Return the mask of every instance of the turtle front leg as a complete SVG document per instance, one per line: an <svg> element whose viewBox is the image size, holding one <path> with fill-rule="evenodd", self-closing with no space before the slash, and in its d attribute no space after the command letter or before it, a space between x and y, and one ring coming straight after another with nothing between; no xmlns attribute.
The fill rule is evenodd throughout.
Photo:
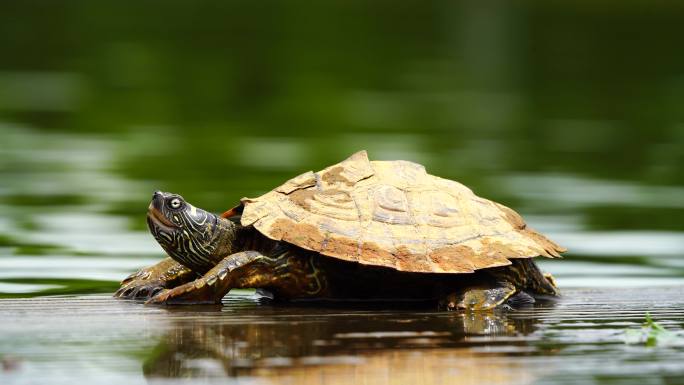
<svg viewBox="0 0 684 385"><path fill-rule="evenodd" d="M193 281L169 290L165 290L148 300L146 304L180 305L185 304L219 304L221 300L231 289L242 286L244 280L261 281L253 284L268 284L272 278L270 272L269 264L261 260L267 257L256 251L245 251L233 254L225 258L203 276Z"/></svg>
<svg viewBox="0 0 684 385"><path fill-rule="evenodd" d="M501 282L481 286L469 287L460 290L449 294L442 299L439 304L439 308L451 311L457 310L485 311L494 309L503 304L515 295L518 290L512 283L506 282Z"/></svg>
<svg viewBox="0 0 684 385"><path fill-rule="evenodd" d="M171 258L167 258L152 266L141 269L130 275L122 281L121 286L114 294L114 298L131 299L148 299L165 289L169 289L193 280L197 277L196 273Z"/></svg>
<svg viewBox="0 0 684 385"><path fill-rule="evenodd" d="M226 257L202 277L193 281L169 290L164 290L149 300L147 304L181 305L200 304L219 304L224 296L233 288L265 288L271 290L280 298L297 298L321 296L326 293L326 279L316 265L314 257L310 255L294 253L287 251L268 256L256 251L243 251Z"/></svg>

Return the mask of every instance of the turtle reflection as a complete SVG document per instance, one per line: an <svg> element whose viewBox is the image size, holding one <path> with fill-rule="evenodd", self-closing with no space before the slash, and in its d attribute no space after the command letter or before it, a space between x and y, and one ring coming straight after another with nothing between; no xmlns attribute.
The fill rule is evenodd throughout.
<svg viewBox="0 0 684 385"><path fill-rule="evenodd" d="M538 322L535 318L510 317L505 312L489 313L424 313L372 311L336 312L292 312L287 313L238 315L234 317L224 311L199 322L177 321L144 364L144 374L152 382L166 378L215 379L219 378L250 379L258 378L269 383L321 383L330 384L360 382L373 384L394 383L525 383L533 380L521 365L508 358L507 354L528 351L525 335L534 331ZM506 353L483 353L485 347L495 352L498 338L507 346Z"/></svg>

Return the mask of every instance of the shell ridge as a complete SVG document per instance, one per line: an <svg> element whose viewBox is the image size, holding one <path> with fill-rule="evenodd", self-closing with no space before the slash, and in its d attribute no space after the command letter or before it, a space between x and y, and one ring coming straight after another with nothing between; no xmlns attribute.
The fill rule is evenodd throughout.
<svg viewBox="0 0 684 385"><path fill-rule="evenodd" d="M321 181L321 177L319 173L316 172L314 173L315 183L316 181L315 186L317 191L322 191Z"/></svg>

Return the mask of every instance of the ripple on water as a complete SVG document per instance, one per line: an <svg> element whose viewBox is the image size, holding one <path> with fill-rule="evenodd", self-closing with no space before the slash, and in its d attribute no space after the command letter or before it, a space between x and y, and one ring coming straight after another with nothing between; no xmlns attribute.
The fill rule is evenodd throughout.
<svg viewBox="0 0 684 385"><path fill-rule="evenodd" d="M223 307L214 306L159 308L99 296L0 300L0 316L5 326L0 332L0 355L18 361L17 368L0 376L10 384L43 381L68 384L75 376L93 384L113 382L174 384L179 381L338 384L353 382L380 384L411 383L438 384L518 384L537 383L554 384L653 381L667 383L684 375L684 344L652 348L624 343L625 330L639 327L647 310L661 324L684 338L684 286L638 289L568 289L560 301L512 312L470 314L433 312L422 309L394 310L386 305L356 310L344 307L290 306L271 306L254 294L244 293L227 297Z"/></svg>

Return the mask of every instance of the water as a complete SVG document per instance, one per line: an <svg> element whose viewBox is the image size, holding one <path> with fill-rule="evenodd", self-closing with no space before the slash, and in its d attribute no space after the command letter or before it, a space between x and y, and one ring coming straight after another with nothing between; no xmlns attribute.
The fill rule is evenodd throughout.
<svg viewBox="0 0 684 385"><path fill-rule="evenodd" d="M0 376L4 384L27 383L69 384L76 378L87 383L170 384L182 383L291 384L341 384L352 383L385 384L535 384L675 384L684 381L684 369L681 364L684 353L684 288L668 289L568 290L561 301L505 314L456 314L387 306L379 308L325 308L269 305L248 294L232 295L226 298L225 306L164 309L97 296L4 300L0 315L6 323L1 336L7 347L13 345L12 355L5 356L6 369ZM642 322L644 310L648 310L664 327L681 332L675 343L657 348L625 344L625 329L635 329Z"/></svg>
<svg viewBox="0 0 684 385"><path fill-rule="evenodd" d="M680 345L651 348L624 344L623 330L638 327L648 310L666 327L681 334L684 275L684 120L680 107L684 91L684 51L678 49L684 8L673 2L567 3L450 1L389 3L346 2L253 4L246 2L169 3L162 18L156 2L104 3L54 1L42 5L41 13L29 3L0 3L0 278L0 383L68 383L79 377L90 383L174 383L197 377L209 382L264 383L607 383L682 384L684 356ZM109 299L120 280L134 270L158 261L163 252L146 231L144 215L152 190L177 191L195 205L218 213L232 206L243 196L257 196L297 174L337 162L359 149L367 149L372 159L408 159L424 164L431 173L460 181L482 195L517 209L533 227L569 249L563 260L539 262L556 276L565 296L560 302L512 313L472 316L432 313L430 309L275 307L241 292L227 298L225 308L165 310Z"/></svg>

